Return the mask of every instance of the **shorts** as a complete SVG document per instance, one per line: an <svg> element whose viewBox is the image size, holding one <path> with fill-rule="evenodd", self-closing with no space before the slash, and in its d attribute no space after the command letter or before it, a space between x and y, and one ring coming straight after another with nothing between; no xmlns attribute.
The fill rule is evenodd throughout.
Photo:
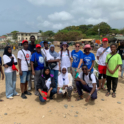
<svg viewBox="0 0 124 124"><path fill-rule="evenodd" d="M106 74L107 67L106 66L98 65L98 70L100 74Z"/></svg>
<svg viewBox="0 0 124 124"><path fill-rule="evenodd" d="M21 83L25 83L29 81L30 79L30 75L31 71L22 71L22 75L20 77L20 81Z"/></svg>

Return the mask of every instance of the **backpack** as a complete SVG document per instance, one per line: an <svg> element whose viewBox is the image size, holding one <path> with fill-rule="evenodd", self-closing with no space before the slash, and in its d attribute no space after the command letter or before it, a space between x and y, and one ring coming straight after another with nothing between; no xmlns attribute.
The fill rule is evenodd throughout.
<svg viewBox="0 0 124 124"><path fill-rule="evenodd" d="M99 82L98 78L94 75L96 79L96 84L98 88L99 86ZM90 72L89 74L89 78L91 82L92 81L91 76L91 74L94 74ZM83 79L85 82L84 77L85 74L83 72Z"/></svg>

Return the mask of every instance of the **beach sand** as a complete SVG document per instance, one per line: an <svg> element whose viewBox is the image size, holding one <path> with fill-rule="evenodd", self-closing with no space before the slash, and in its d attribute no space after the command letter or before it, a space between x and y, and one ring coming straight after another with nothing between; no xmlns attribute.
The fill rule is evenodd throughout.
<svg viewBox="0 0 124 124"><path fill-rule="evenodd" d="M26 96L29 97L25 100L24 100L19 96L15 96L13 100L6 99L5 92L5 79L4 81L0 81L0 99L3 99L4 101L0 103L0 124L119 124L124 123L124 118L123 120L124 112L124 80L119 78L119 80L117 90L117 96L116 98L112 98L112 96L106 97L105 95L106 91L98 91L98 98L94 102L90 100L88 103L85 102L85 98L89 95L88 94L84 92L84 99L80 101L75 101L75 98L79 95L73 93L72 96L72 101L68 102L66 98L64 99L59 96L55 95L55 96L54 100L49 100L45 103L40 102L38 97L34 95L34 90L31 91L32 95L30 96ZM17 90L21 95L20 88L20 82L19 75L17 75L17 82L16 84ZM69 105L66 109L64 105ZM59 51L59 48L56 48L57 51ZM18 51L15 52L15 56L17 52ZM72 47L69 49L72 50ZM2 56L2 52L0 55Z"/></svg>

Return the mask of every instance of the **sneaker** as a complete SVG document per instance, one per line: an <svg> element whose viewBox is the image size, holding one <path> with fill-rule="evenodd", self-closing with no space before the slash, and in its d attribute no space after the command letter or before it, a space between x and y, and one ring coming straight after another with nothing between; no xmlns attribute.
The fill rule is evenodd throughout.
<svg viewBox="0 0 124 124"><path fill-rule="evenodd" d="M33 94L27 91L25 91L24 94L28 95L32 95Z"/></svg>
<svg viewBox="0 0 124 124"><path fill-rule="evenodd" d="M21 96L23 99L27 99L27 98L23 92Z"/></svg>

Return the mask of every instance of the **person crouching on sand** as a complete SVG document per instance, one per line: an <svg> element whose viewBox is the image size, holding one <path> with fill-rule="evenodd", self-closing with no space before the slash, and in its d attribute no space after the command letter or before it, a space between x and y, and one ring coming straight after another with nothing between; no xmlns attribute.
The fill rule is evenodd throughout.
<svg viewBox="0 0 124 124"><path fill-rule="evenodd" d="M72 86L72 76L69 72L68 74L67 67L65 66L64 65L61 69L61 73L58 78L58 86L57 93L59 94L63 94L64 98L68 92L68 101L71 101L71 95L73 87Z"/></svg>
<svg viewBox="0 0 124 124"><path fill-rule="evenodd" d="M50 70L47 66L46 68L44 68L43 74L39 79L37 85L37 91L38 89L40 96L39 94L39 98L41 102L45 102L49 96L50 99L53 99L52 96L53 98L53 95L57 93L56 84L54 80L54 79L53 75L50 74Z"/></svg>

